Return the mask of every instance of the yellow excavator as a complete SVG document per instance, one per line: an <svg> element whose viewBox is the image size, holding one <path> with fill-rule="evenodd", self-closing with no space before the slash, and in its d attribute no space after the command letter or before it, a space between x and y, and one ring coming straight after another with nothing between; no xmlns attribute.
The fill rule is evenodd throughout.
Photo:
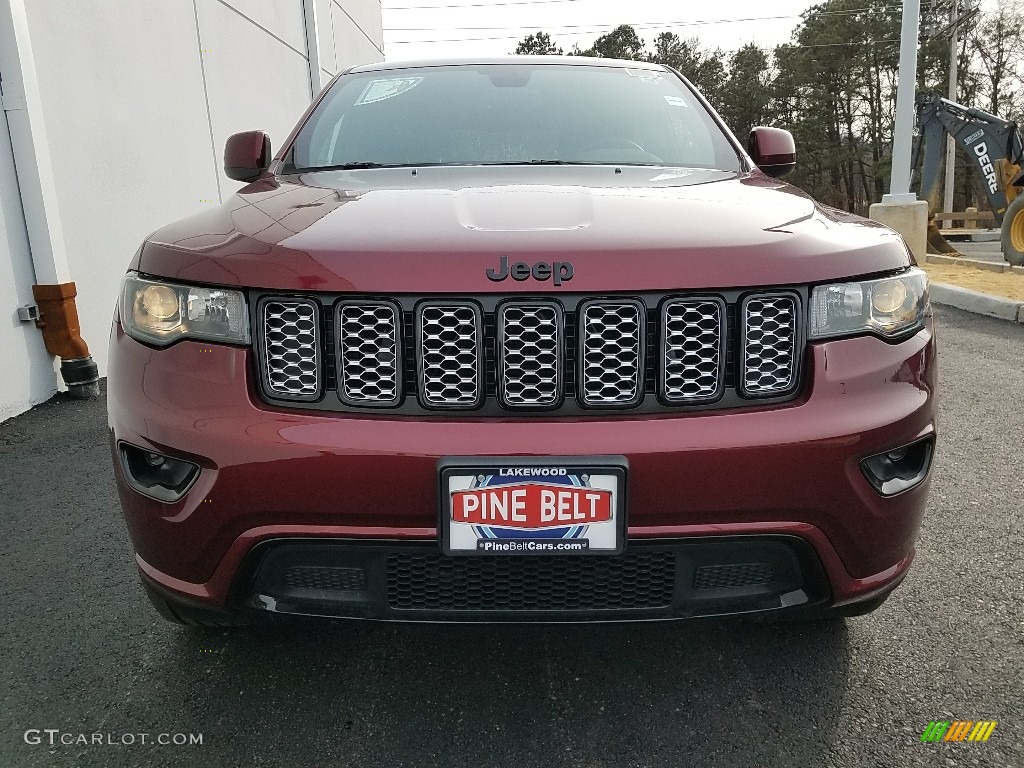
<svg viewBox="0 0 1024 768"><path fill-rule="evenodd" d="M934 221L940 206L941 178L944 162L947 134L953 137L957 146L967 155L969 165L978 175L996 220L1001 229L1001 245L1005 260L1016 267L1024 264L1024 173L1021 166L1024 161L1024 146L1017 124L976 108L966 107L943 97L934 90L918 94L917 103L918 136L916 158L924 157L921 163L921 197L927 200L929 207L928 250L932 253L957 253L945 239Z"/></svg>

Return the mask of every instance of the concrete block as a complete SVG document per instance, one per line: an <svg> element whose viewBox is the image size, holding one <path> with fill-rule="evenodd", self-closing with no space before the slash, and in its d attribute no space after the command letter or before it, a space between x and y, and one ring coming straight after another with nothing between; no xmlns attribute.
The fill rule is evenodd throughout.
<svg viewBox="0 0 1024 768"><path fill-rule="evenodd" d="M935 303L951 306L974 313L1017 322L1023 316L1021 311L1022 303L1018 301L977 292L951 285L939 283L932 283L929 287L930 298Z"/></svg>
<svg viewBox="0 0 1024 768"><path fill-rule="evenodd" d="M1001 238L1001 232L998 230L986 230L988 231L972 232L970 236L970 242L999 242Z"/></svg>
<svg viewBox="0 0 1024 768"><path fill-rule="evenodd" d="M966 219L964 222L964 229L977 229L977 219ZM967 207L965 211L968 215L976 216L979 210L975 207Z"/></svg>
<svg viewBox="0 0 1024 768"><path fill-rule="evenodd" d="M869 211L870 218L894 230L902 236L916 259L920 262L925 261L927 254L927 235L928 203L920 200L906 203L881 202L871 205Z"/></svg>
<svg viewBox="0 0 1024 768"><path fill-rule="evenodd" d="M1011 266L1010 269L1011 272L1021 275L1024 275L1024 266Z"/></svg>

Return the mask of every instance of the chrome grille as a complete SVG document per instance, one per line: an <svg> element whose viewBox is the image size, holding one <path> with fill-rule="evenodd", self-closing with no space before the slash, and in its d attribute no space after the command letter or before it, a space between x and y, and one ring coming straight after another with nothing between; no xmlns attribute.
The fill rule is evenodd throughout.
<svg viewBox="0 0 1024 768"><path fill-rule="evenodd" d="M335 332L338 348L338 395L343 402L353 405L371 405L381 406L394 405L399 401L401 377L399 364L401 359L399 328L399 309L389 302L342 302L338 309Z"/></svg>
<svg viewBox="0 0 1024 768"><path fill-rule="evenodd" d="M639 402L643 395L643 346L645 342L644 311L640 302L628 300L616 301L603 300L585 303L580 311L579 323L580 349L580 396L583 404L590 406L627 406Z"/></svg>
<svg viewBox="0 0 1024 768"><path fill-rule="evenodd" d="M743 331L742 336L741 389L743 393L752 396L769 396L787 392L795 385L798 329L796 299L790 295L761 295L747 298L743 303L742 316Z"/></svg>
<svg viewBox="0 0 1024 768"><path fill-rule="evenodd" d="M398 296L388 299L344 294L307 296L256 295L252 318L262 392L269 401L328 411L354 411L375 408L406 414L452 408L488 416L554 409L563 414L584 416L591 407L650 413L690 408L737 408L757 399L779 400L793 396L799 386L804 339L800 289L755 291L735 290L718 294L585 298L568 294L535 298L480 296L450 300Z"/></svg>
<svg viewBox="0 0 1024 768"><path fill-rule="evenodd" d="M717 299L694 300L672 300L664 306L662 316L662 396L667 402L679 403L713 400L720 395L724 382L725 303Z"/></svg>
<svg viewBox="0 0 1024 768"><path fill-rule="evenodd" d="M431 407L472 407L480 403L483 394L481 384L482 322L480 312L474 304L453 303L426 304L419 307L417 328L420 354L418 358L420 394L424 405Z"/></svg>
<svg viewBox="0 0 1024 768"><path fill-rule="evenodd" d="M274 396L295 399L313 399L319 395L321 387L321 373L318 305L309 300L269 299L262 304L263 352L265 385Z"/></svg>
<svg viewBox="0 0 1024 768"><path fill-rule="evenodd" d="M498 313L498 342L499 358L498 393L503 403L510 406L550 406L558 403L562 398L561 372L562 322L560 306L551 303L509 303L501 306Z"/></svg>

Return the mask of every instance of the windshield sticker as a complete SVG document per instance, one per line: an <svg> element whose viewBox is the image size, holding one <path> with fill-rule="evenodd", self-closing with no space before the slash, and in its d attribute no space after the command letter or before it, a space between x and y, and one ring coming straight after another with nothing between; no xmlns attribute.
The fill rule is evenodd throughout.
<svg viewBox="0 0 1024 768"><path fill-rule="evenodd" d="M425 78L421 77L411 77L380 79L371 81L365 88L355 103L356 106L378 102L400 95L410 90L420 83Z"/></svg>
<svg viewBox="0 0 1024 768"><path fill-rule="evenodd" d="M646 70L630 69L628 68L624 70L629 76L638 78L643 82L653 82L662 80L662 75L660 72L653 70Z"/></svg>
<svg viewBox="0 0 1024 768"><path fill-rule="evenodd" d="M678 96L666 95L664 98L668 104L672 106L683 107L688 107L687 103L682 97Z"/></svg>

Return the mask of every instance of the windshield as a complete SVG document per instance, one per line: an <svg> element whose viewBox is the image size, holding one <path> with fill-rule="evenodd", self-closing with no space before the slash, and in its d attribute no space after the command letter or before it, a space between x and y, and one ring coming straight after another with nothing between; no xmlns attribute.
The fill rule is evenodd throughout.
<svg viewBox="0 0 1024 768"><path fill-rule="evenodd" d="M729 141L685 84L671 72L601 66L499 64L491 65L425 67L345 75L334 86L300 132L287 158L286 172L331 168L542 163L642 165L740 170L740 160Z"/></svg>

